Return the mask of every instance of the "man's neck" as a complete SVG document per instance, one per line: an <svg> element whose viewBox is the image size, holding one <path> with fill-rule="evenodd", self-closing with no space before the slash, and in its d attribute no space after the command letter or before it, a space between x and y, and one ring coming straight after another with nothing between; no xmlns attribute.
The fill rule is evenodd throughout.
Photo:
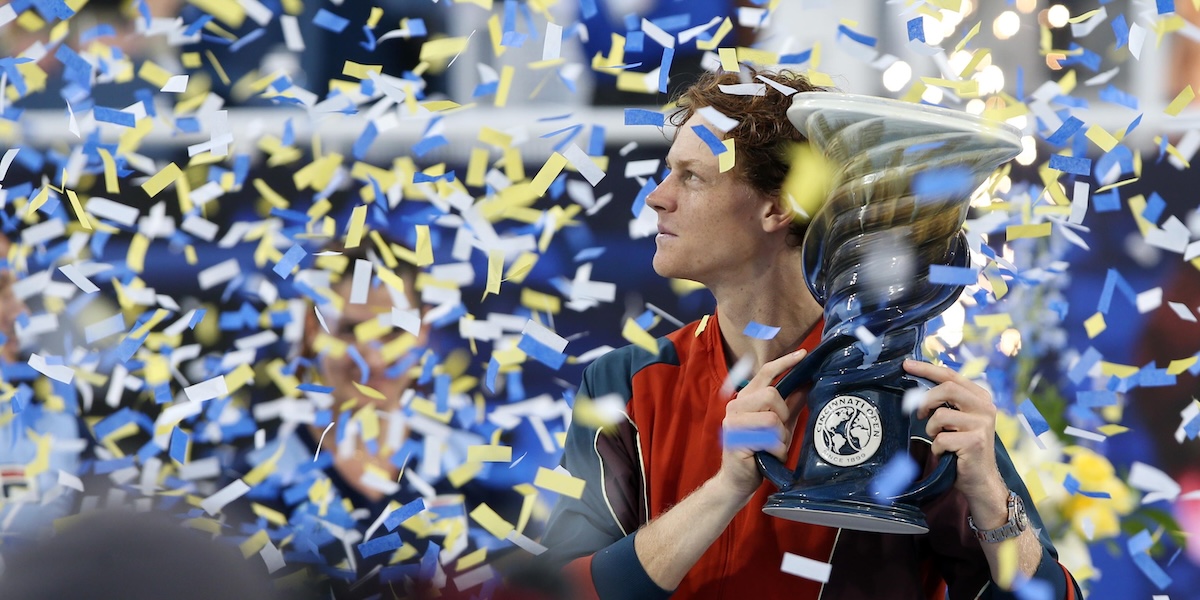
<svg viewBox="0 0 1200 600"><path fill-rule="evenodd" d="M726 358L730 365L747 356L753 360L753 373L764 364L797 348L823 315L822 308L813 297L805 284L797 255L794 260L777 261L772 265L761 267L739 281L722 281L711 288L717 301L721 330L726 352ZM779 327L779 332L770 339L762 339L746 334L746 328L751 322L770 327Z"/></svg>

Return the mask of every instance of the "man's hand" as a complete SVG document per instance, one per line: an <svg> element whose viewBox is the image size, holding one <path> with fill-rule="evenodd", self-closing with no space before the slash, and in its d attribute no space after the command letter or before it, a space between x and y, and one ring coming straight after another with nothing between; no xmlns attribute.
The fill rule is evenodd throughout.
<svg viewBox="0 0 1200 600"><path fill-rule="evenodd" d="M791 440L799 394L793 394L787 403L771 384L807 356L807 351L801 350L786 355L765 364L745 387L727 405L723 428L727 430L752 429L777 431L778 443L763 449L784 461ZM762 476L758 471L754 456L755 448L733 448L723 452L721 469L716 476L731 493L748 500L762 483Z"/></svg>
<svg viewBox="0 0 1200 600"><path fill-rule="evenodd" d="M989 393L978 385L949 368L907 359L903 366L909 374L936 382L937 386L929 390L917 412L917 418L929 418L926 431L933 441L932 450L937 457L946 451L958 455L955 487L967 498L971 513L980 529L988 529L1000 526L1007 520L1007 487L1000 475L996 464L995 429L997 410Z"/></svg>

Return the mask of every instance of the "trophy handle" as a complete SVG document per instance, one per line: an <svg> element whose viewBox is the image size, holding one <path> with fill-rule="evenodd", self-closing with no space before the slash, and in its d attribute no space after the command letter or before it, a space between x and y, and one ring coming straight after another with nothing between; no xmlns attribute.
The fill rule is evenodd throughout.
<svg viewBox="0 0 1200 600"><path fill-rule="evenodd" d="M823 341L816 348L783 376L774 386L780 394L785 399L802 386L812 380L817 371L825 362L829 355L851 344L854 336L847 334L842 334ZM790 487L795 478L794 471L772 454L764 451L756 451L755 457L760 473L782 490Z"/></svg>
<svg viewBox="0 0 1200 600"><path fill-rule="evenodd" d="M957 455L951 452L946 452L941 457L934 471L925 479L917 483L907 491L890 500L904 502L911 504L917 504L929 497L938 495L948 491L956 479L956 471Z"/></svg>

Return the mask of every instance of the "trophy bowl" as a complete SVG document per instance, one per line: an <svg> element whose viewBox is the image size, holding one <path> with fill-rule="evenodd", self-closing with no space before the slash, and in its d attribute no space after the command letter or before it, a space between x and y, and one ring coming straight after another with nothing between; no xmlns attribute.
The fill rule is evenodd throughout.
<svg viewBox="0 0 1200 600"><path fill-rule="evenodd" d="M801 249L806 285L824 309L824 328L820 345L775 385L784 398L806 383L812 385L805 402L808 410L798 465L793 470L767 452L756 453L759 468L779 489L764 506L764 512L782 518L821 525L874 532L920 534L929 530L918 504L949 489L954 479L954 454L944 454L930 474L898 493L887 494L872 488L872 482L893 459L909 451L910 433L924 430L902 407L906 389L929 384L907 375L901 366L906 358L919 359L926 323L955 302L965 286L930 282L930 266L966 267L971 261L962 229L972 194L999 167L1022 151L1019 132L1010 126L945 108L835 92L797 93L788 114L790 120L836 167L831 193L809 223Z"/></svg>

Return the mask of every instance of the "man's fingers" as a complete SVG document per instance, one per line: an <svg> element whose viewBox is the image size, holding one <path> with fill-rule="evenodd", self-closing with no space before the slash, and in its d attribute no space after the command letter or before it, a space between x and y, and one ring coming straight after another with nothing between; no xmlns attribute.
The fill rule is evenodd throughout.
<svg viewBox="0 0 1200 600"><path fill-rule="evenodd" d="M761 412L770 412L776 414L782 422L787 419L788 407L774 388L767 388L748 393L742 392L727 405L727 415L740 413Z"/></svg>
<svg viewBox="0 0 1200 600"><path fill-rule="evenodd" d="M751 385L759 387L766 387L776 380L780 376L800 362L807 354L807 350L801 349L778 358L767 363L755 374L751 381Z"/></svg>

